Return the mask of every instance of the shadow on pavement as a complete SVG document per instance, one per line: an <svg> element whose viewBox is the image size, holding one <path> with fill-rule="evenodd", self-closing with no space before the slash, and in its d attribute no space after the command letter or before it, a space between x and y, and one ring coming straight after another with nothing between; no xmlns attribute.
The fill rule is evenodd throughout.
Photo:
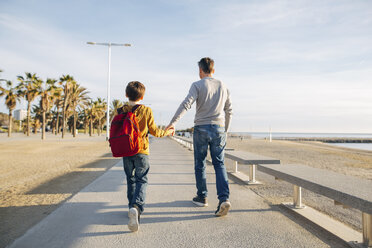
<svg viewBox="0 0 372 248"><path fill-rule="evenodd" d="M103 174L118 162L118 159L100 159L95 161L81 166L74 169L84 168L85 169L101 169L97 171L82 170L84 171L72 171L54 178L50 180L27 192L26 194L63 194L70 193L75 194L81 190L84 187Z"/></svg>
<svg viewBox="0 0 372 248"><path fill-rule="evenodd" d="M31 199L40 202L43 195L52 194L66 194L66 198L62 200L57 204L50 204L31 206L12 206L0 207L0 217L1 221L0 230L0 247L5 247L23 234L34 225L39 222L55 210L62 204L108 170L109 169L118 162L118 159L99 159L95 161L84 165L77 168L102 168L98 171L73 171L63 175L54 178L23 194L28 197L35 197Z"/></svg>

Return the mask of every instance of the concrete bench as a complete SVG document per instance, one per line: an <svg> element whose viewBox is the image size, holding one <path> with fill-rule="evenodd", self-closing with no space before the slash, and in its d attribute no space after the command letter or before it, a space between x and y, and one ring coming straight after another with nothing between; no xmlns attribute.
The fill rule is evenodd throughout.
<svg viewBox="0 0 372 248"><path fill-rule="evenodd" d="M225 157L234 161L235 161L235 169L233 173L232 174L240 179L250 185L253 184L259 184L261 183L256 180L256 169L258 164L280 164L280 160L273 158L259 155L247 152L239 151L226 151L225 153ZM250 166L249 171L249 176L246 181L244 174L239 173L238 168L238 163Z"/></svg>
<svg viewBox="0 0 372 248"><path fill-rule="evenodd" d="M285 165L277 166L260 164L258 170L290 183L294 185L293 206L295 208L303 209L301 187L334 200L336 205L342 205L360 210L362 212L363 240L364 247L372 247L372 181L339 174L331 171L311 167L303 165Z"/></svg>
<svg viewBox="0 0 372 248"><path fill-rule="evenodd" d="M256 168L265 173L273 176L277 179L283 180L293 184L294 189L292 208L302 212L306 208L302 203L302 194L301 189L304 188L313 192L327 197L334 200L336 205L342 205L360 210L362 213L362 226L363 232L362 239L358 237L361 234L347 227L346 236L344 230L339 231L344 227L330 218L322 214L309 211L305 214L300 212L300 214L339 237L344 235L344 240L354 247L360 247L358 243L360 239L364 247L372 247L372 182L368 180L364 180L357 178L336 173L328 170L324 170L302 165L280 165L280 160L251 153L226 149L225 153L225 157L235 161L235 171L230 174L238 173L238 163L250 166L249 176L247 184L260 184L256 181L255 176ZM188 138L175 137L173 138L192 150L192 139ZM322 223L331 221L334 226L330 228ZM327 219L326 221L315 221L311 218L315 217ZM353 244L347 241L353 240ZM244 180L238 176L239 180ZM355 239L358 242L354 243Z"/></svg>
<svg viewBox="0 0 372 248"><path fill-rule="evenodd" d="M342 205L360 210L362 213L362 226L363 232L362 239L358 237L361 234L349 228L342 230L344 225L335 221L323 214L317 213L308 208L309 212L300 214L339 237L354 247L360 247L358 243L360 239L364 247L372 247L372 182L368 180L364 180L357 178L336 173L328 170L324 170L302 165L280 165L280 160L247 152L237 151L233 151L233 149L226 149L225 153L225 157L235 161L235 171L230 174L238 173L238 163L250 166L249 176L247 184L259 184L255 178L255 174L256 168L265 173L273 176L277 179L283 180L293 184L294 189L292 208L302 212L306 208L302 203L302 195L301 191L302 187L313 192L327 197L334 200L336 205ZM174 139L192 150L192 139L188 138L175 137ZM327 219L322 221L314 221L313 217ZM322 224L325 222L332 222L333 227ZM242 175L236 176L241 180L245 181Z"/></svg>
<svg viewBox="0 0 372 248"><path fill-rule="evenodd" d="M263 156L247 152L238 151L234 151L234 149L229 148L225 148L225 158L227 158L235 161L235 169L233 173L230 173L234 176L248 184L261 184L256 179L256 168L258 164L280 164L280 160L273 158ZM183 145L193 151L193 142L192 138L188 138L177 136L172 137L172 138ZM248 179L245 174L239 173L238 168L238 163L251 166L250 167Z"/></svg>

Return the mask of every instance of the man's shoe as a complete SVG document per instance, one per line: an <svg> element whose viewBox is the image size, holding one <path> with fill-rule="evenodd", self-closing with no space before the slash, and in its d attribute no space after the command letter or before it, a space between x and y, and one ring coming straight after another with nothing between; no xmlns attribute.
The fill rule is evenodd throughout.
<svg viewBox="0 0 372 248"><path fill-rule="evenodd" d="M134 232L138 231L139 227L139 211L136 207L132 207L131 209L130 207L128 214L129 218L128 227L130 231Z"/></svg>
<svg viewBox="0 0 372 248"><path fill-rule="evenodd" d="M197 196L193 198L192 201L193 203L197 205L197 206L204 207L208 206L207 199L206 197Z"/></svg>
<svg viewBox="0 0 372 248"><path fill-rule="evenodd" d="M231 203L228 200L220 202L218 206L216 212L215 210L215 215L218 216L218 217L227 215L228 212L231 206Z"/></svg>

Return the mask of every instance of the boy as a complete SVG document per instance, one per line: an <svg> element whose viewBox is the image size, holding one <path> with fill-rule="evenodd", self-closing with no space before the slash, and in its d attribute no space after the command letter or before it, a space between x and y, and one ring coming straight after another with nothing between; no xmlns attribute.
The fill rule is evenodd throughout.
<svg viewBox="0 0 372 248"><path fill-rule="evenodd" d="M139 102L144 99L145 90L145 86L141 83L137 81L128 82L126 89L126 96L130 101L117 111L128 112L135 108L134 112L137 118L141 136L143 139L143 146L139 153L133 156L127 157L123 157L123 164L126 175L127 183L127 194L129 210L128 215L129 218L128 227L132 232L138 231L139 227L140 214L144 211L145 198L147 182L148 182L147 175L149 171L149 146L148 133L156 137L162 137L170 135L173 130L163 131L165 130L158 129L154 121L153 114L151 108L141 105L138 106Z"/></svg>

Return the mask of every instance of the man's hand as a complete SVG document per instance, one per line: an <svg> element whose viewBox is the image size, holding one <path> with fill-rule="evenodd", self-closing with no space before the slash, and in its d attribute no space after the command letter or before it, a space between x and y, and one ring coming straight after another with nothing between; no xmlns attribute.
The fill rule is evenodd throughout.
<svg viewBox="0 0 372 248"><path fill-rule="evenodd" d="M173 125L168 125L165 130L168 137L170 135L174 136L175 132L175 129Z"/></svg>

